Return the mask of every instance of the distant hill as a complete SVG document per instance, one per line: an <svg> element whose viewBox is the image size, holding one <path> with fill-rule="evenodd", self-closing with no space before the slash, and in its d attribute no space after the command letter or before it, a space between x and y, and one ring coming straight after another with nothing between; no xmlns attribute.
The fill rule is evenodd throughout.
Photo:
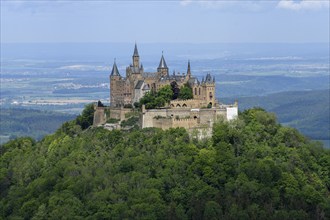
<svg viewBox="0 0 330 220"><path fill-rule="evenodd" d="M265 96L244 97L238 98L239 106L240 110L248 109L256 106L264 108L268 111L276 113L279 120L282 124L294 127L296 128L307 136L313 139L330 139L330 119L329 121L330 113L329 105L330 95L330 89L326 90L302 91L276 93ZM234 98L222 98L221 102L228 103L232 102Z"/></svg>
<svg viewBox="0 0 330 220"><path fill-rule="evenodd" d="M9 109L1 108L0 115L0 143L3 143L7 141L16 137L29 136L39 140L45 135L52 133L59 128L61 124L76 117L75 115L61 113L50 111L44 111L29 109L21 109L17 108Z"/></svg>

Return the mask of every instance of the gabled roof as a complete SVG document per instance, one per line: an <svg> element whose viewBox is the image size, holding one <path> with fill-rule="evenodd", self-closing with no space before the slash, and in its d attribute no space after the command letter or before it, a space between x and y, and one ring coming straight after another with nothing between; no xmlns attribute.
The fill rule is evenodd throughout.
<svg viewBox="0 0 330 220"><path fill-rule="evenodd" d="M149 86L147 85L149 84L145 84L143 88L143 90L150 90Z"/></svg>
<svg viewBox="0 0 330 220"><path fill-rule="evenodd" d="M115 60L114 62L111 74L111 76L120 76L120 74L117 67L116 62Z"/></svg>
<svg viewBox="0 0 330 220"><path fill-rule="evenodd" d="M163 54L162 55L158 68L168 68L165 61Z"/></svg>

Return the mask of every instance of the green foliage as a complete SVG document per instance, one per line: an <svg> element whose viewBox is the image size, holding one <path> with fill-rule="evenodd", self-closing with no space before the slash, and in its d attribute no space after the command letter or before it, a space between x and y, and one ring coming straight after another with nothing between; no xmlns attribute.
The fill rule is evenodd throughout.
<svg viewBox="0 0 330 220"><path fill-rule="evenodd" d="M191 99L193 98L193 94L192 89L189 85L185 85L181 87L180 90L178 97L180 99L184 100Z"/></svg>
<svg viewBox="0 0 330 220"><path fill-rule="evenodd" d="M130 127L136 125L137 125L137 124L139 121L139 117L131 117L126 120L123 120L121 123L121 127Z"/></svg>
<svg viewBox="0 0 330 220"><path fill-rule="evenodd" d="M105 122L110 123L117 123L121 120L113 118L112 118L110 118Z"/></svg>
<svg viewBox="0 0 330 220"><path fill-rule="evenodd" d="M191 140L186 130L182 128L163 130L152 128L143 129L126 132L116 130L111 131L101 128L92 128L84 131L73 121L65 123L55 134L46 137L37 143L30 138L21 138L11 141L0 147L0 219L189 219L330 219L330 151L307 139L294 129L280 126L277 122L274 114L268 113L261 109L252 109L243 112L237 120L229 122L221 121L215 124L212 138L200 141L195 139Z"/></svg>
<svg viewBox="0 0 330 220"><path fill-rule="evenodd" d="M173 92L170 85L167 85L163 87L156 93L152 92L147 92L140 100L140 105L135 105L137 106L141 106L144 104L146 107L146 109L150 109L162 107L171 100L172 100L173 94Z"/></svg>
<svg viewBox="0 0 330 220"><path fill-rule="evenodd" d="M76 124L80 126L82 129L86 129L87 128L93 124L94 112L94 104L92 103L87 105L86 105L81 115L79 115L76 119Z"/></svg>

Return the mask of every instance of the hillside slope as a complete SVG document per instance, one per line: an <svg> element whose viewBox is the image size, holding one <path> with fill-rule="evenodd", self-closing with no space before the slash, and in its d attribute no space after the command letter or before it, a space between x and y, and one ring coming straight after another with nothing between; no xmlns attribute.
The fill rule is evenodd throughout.
<svg viewBox="0 0 330 220"><path fill-rule="evenodd" d="M330 152L315 143L311 143L294 129L280 126L276 121L275 116L260 109L252 109L242 113L239 119L230 123L222 122L215 124L213 138L199 141L180 128L167 130L151 129L135 130L130 132L110 131L101 128L81 130L84 119L66 123L54 134L48 136L41 141L36 142L29 138L19 138L0 147L0 205L1 209L0 218L8 219L165 219L330 219Z"/></svg>
<svg viewBox="0 0 330 220"><path fill-rule="evenodd" d="M11 109L1 108L0 115L0 132L1 136L0 140L0 144L5 142L9 139L14 139L15 137L28 136L32 137L39 140L44 136L52 133L56 131L65 121L71 120L76 116L67 114L50 111L44 111L29 109L25 109L13 108Z"/></svg>
<svg viewBox="0 0 330 220"><path fill-rule="evenodd" d="M239 104L239 109L242 110L248 109L254 107L262 107L268 111L276 113L280 122L286 125L296 128L304 134L313 139L330 139L330 102L329 104L330 96L330 90L316 90L314 91L307 91L285 92L272 94L265 96L243 97L238 98ZM223 98L221 101L230 103L234 100L230 98Z"/></svg>

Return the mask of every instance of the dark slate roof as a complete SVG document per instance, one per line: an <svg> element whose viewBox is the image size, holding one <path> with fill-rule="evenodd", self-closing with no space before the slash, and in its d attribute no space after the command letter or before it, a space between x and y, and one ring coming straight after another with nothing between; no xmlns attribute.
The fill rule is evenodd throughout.
<svg viewBox="0 0 330 220"><path fill-rule="evenodd" d="M143 72L142 75L142 77L147 78L154 78L158 76L159 75L155 72Z"/></svg>
<svg viewBox="0 0 330 220"><path fill-rule="evenodd" d="M213 82L211 75L211 74L208 73L206 76L205 82Z"/></svg>
<svg viewBox="0 0 330 220"><path fill-rule="evenodd" d="M194 77L193 77L189 79L188 82L190 85L196 84L197 85L201 84L200 83L198 79Z"/></svg>
<svg viewBox="0 0 330 220"><path fill-rule="evenodd" d="M135 89L141 89L142 86L144 81L143 80L139 80L135 87Z"/></svg>
<svg viewBox="0 0 330 220"><path fill-rule="evenodd" d="M168 68L165 61L163 54L162 53L161 61L160 59L159 67L157 68Z"/></svg>
<svg viewBox="0 0 330 220"><path fill-rule="evenodd" d="M137 46L135 42L135 46L133 56L139 56Z"/></svg>
<svg viewBox="0 0 330 220"><path fill-rule="evenodd" d="M111 76L120 76L120 74L117 67L115 60L114 62L111 74Z"/></svg>

